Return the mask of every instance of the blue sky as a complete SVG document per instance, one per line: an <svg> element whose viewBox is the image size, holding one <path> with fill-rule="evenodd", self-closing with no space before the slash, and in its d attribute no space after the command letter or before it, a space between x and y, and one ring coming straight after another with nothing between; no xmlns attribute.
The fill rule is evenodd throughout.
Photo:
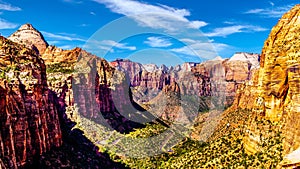
<svg viewBox="0 0 300 169"><path fill-rule="evenodd" d="M25 23L31 23L35 27L42 32L46 40L51 44L66 49L70 49L77 46L81 47L109 60L117 58L139 58L141 61L146 60L152 60L151 55L151 51L158 55L164 56L164 62L178 62L171 59L170 55L178 55L183 61L199 61L199 53L202 59L211 58L219 55L224 58L232 56L236 51L260 53L264 42L271 30L283 13L288 11L298 1L292 0L256 1L250 0L239 1L235 0L211 0L207 1L193 0L180 1L168 0L59 0L44 1L30 0L0 0L0 31L2 35L7 36L16 31L19 26ZM132 34L126 29L139 29L138 26L143 28L142 34ZM109 32L102 31L105 25L109 28ZM118 37L112 37L116 34L123 34ZM133 28L126 23L134 24ZM110 24L116 20L117 24ZM124 23L121 18L125 16ZM125 37L124 33L130 35ZM92 43L94 47L88 46Z"/></svg>

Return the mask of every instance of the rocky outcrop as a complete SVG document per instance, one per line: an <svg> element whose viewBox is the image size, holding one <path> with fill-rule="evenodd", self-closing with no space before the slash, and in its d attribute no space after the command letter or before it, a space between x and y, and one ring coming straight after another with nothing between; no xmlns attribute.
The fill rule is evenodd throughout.
<svg viewBox="0 0 300 169"><path fill-rule="evenodd" d="M72 83L74 68L75 65L79 56L83 51L83 50L79 48L75 48L72 50L64 50L54 46L49 46L41 56L42 59L44 60L47 67L47 80L49 88L54 91L60 96L64 97L65 102L68 107L74 105L74 100L73 96Z"/></svg>
<svg viewBox="0 0 300 169"><path fill-rule="evenodd" d="M45 40L42 34L37 30L30 24L24 24L14 33L10 36L9 35L8 39L13 41L14 42L26 45L26 47L33 49L39 54L45 53L44 52L48 46L48 44Z"/></svg>
<svg viewBox="0 0 300 169"><path fill-rule="evenodd" d="M255 119L260 119L269 120L274 123L282 124L280 128L284 137L283 144L283 150L284 154L288 153L296 149L300 146L300 131L298 130L300 126L299 116L300 108L300 99L299 85L300 73L299 69L300 51L299 35L300 27L300 5L296 5L280 19L276 26L272 30L268 38L265 42L262 52L259 72L252 79L252 80L239 91L237 97L236 102L239 107L252 109L254 113L251 121L248 125L248 134L244 139L247 151L253 153L258 151L257 146L260 142L259 131L256 130L257 127Z"/></svg>
<svg viewBox="0 0 300 169"><path fill-rule="evenodd" d="M77 60L79 55L82 51L82 49L77 47L72 50L64 50L55 46L48 46L45 50L41 56L41 57L45 62L45 64L49 65L57 63L61 63L61 64L65 63L70 65L74 65ZM63 65L63 67L66 67L66 65Z"/></svg>
<svg viewBox="0 0 300 169"><path fill-rule="evenodd" d="M60 126L60 120L58 110L59 108L56 96L47 86L46 71L46 67L42 59L39 58L35 52L21 45L12 42L0 36L0 122L1 126L0 131L0 155L2 163L8 168L21 168L32 163L35 158L43 153L61 145L62 143L62 138Z"/></svg>

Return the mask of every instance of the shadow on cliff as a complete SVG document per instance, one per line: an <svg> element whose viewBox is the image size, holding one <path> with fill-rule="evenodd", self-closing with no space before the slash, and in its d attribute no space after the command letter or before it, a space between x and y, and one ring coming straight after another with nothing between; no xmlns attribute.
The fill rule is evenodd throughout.
<svg viewBox="0 0 300 169"><path fill-rule="evenodd" d="M148 123L159 123L167 127L167 125L157 117L145 109L134 101L132 92L130 86L131 86L129 76L126 72L114 71L113 76L111 78L112 82L109 82L107 73L109 68L105 65L104 60L100 62L101 66L98 68L101 70L97 70L96 60L92 60L88 62L84 62L92 70L87 74L81 73L77 73L77 80L73 79L72 86L74 101L78 109L78 113L83 117L88 119L100 125L108 127L120 133L128 133L138 128L143 128ZM63 98L66 91L63 91L61 97ZM66 86L63 90L69 90Z"/></svg>
<svg viewBox="0 0 300 169"><path fill-rule="evenodd" d="M39 169L44 168L42 169L54 168L52 169L61 168L72 168L88 169L90 168L95 169L99 168L116 169L120 169L127 168L124 164L118 163L111 160L108 154L99 152L97 147L89 140L83 135L83 131L76 129L72 129L76 123L67 118L66 111L66 105L63 99L57 97L55 93L56 92L50 91L52 97L56 97L55 100L57 101L56 105L60 111L60 119L62 134L63 144L61 147L55 148L42 155L30 166L24 167L29 169L35 168Z"/></svg>

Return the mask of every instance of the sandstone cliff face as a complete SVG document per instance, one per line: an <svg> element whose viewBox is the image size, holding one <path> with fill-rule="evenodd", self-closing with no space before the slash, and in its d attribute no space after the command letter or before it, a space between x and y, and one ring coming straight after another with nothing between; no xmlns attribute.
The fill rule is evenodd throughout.
<svg viewBox="0 0 300 169"><path fill-rule="evenodd" d="M47 76L49 88L54 91L55 91L58 97L63 100L66 105L66 112L69 118L76 122L80 122L80 117L82 116L107 126L108 124L113 128L121 132L126 132L131 130L135 126L140 126L139 124L132 122L133 115L129 119L128 115L135 111L132 107L128 109L127 105L131 105L141 108L135 103L134 103L130 94L128 76L110 66L108 62L79 48L75 48L72 50L63 50L53 46L49 46L45 51L41 57L44 59L47 67Z"/></svg>
<svg viewBox="0 0 300 169"><path fill-rule="evenodd" d="M276 26L272 29L271 33L266 41L262 52L261 61L261 68L259 74L259 89L261 97L263 97L266 109L265 114L266 118L269 118L273 120L280 120L284 114L289 115L296 113L300 111L299 88L299 77L300 45L298 42L300 38L299 32L300 28L300 5L297 5L282 17Z"/></svg>
<svg viewBox="0 0 300 169"><path fill-rule="evenodd" d="M296 149L300 146L300 130L299 132L300 123L299 119L300 105L299 79L300 75L299 67L300 55L300 45L299 41L300 37L299 33L300 29L300 5L296 5L280 19L278 23L272 30L264 45L262 53L259 72L253 73L255 74L250 82L244 85L238 93L235 102L238 107L252 109L254 114L248 128L249 128L249 135L245 138L246 148L249 152L256 152L257 150L256 145L259 144L259 133L256 129L255 119L262 119L269 120L273 122L278 122L282 124L281 131L282 129L284 139L283 144L284 154Z"/></svg>
<svg viewBox="0 0 300 169"><path fill-rule="evenodd" d="M82 49L78 48L74 48L73 50L65 50L58 48L54 46L49 46L41 56L42 59L44 60L47 67L47 80L49 88L57 93L59 97L64 97L65 102L67 106L73 106L74 104L72 85L72 81L73 77L74 67L81 52L83 52Z"/></svg>
<svg viewBox="0 0 300 169"><path fill-rule="evenodd" d="M251 108L255 107L255 99L257 98L258 94L258 89L257 91L258 83L258 79L259 69L252 69L250 73L250 80L246 81L238 86L236 90L236 95L235 95L233 103L231 107L233 109L241 108L242 109L253 109Z"/></svg>
<svg viewBox="0 0 300 169"><path fill-rule="evenodd" d="M228 106L232 104L238 87L248 80L252 77L252 73L258 63L259 55L253 54L241 53L242 55L246 55L251 56L251 60L247 60L250 58L243 59L235 58L236 55L229 59L216 59L199 64L192 68L192 72L198 77L197 82L200 84L199 87L200 94L197 95L202 96L210 96L217 97L221 96L226 98L223 99L223 106Z"/></svg>
<svg viewBox="0 0 300 169"><path fill-rule="evenodd" d="M57 103L55 94L47 88L46 69L44 62L37 55L34 51L12 42L0 36L0 69L1 73L0 78L0 122L1 126L0 131L0 155L2 163L8 168L16 168L23 167L33 162L33 159L44 152L49 151L51 148L60 146L62 142Z"/></svg>
<svg viewBox="0 0 300 169"><path fill-rule="evenodd" d="M158 67L155 65L144 65L128 60L119 59L110 63L111 66L127 75L129 80L128 85L130 84L133 96L133 100L145 106L151 112L162 119L168 122L174 122L175 120L188 121L185 119L195 119L194 115L199 111L206 111L210 109L225 107L232 104L236 91L239 86L243 86L244 82L252 78L257 70L259 63L259 55L247 53L238 53L230 59L225 59L219 58L199 64L193 63L185 63L174 68L172 67L168 68L164 66ZM180 94L178 98L173 93ZM175 91L170 89L179 89Z"/></svg>
<svg viewBox="0 0 300 169"><path fill-rule="evenodd" d="M83 50L77 47L72 50L64 50L60 48L53 46L48 46L45 50L45 51L41 56L41 57L45 62L45 64L65 63L67 63L71 65L75 63L77 60L79 55L82 51Z"/></svg>
<svg viewBox="0 0 300 169"><path fill-rule="evenodd" d="M299 65L300 57L300 42L299 44L300 37L299 33L300 29L300 5L297 5L282 17L278 23L273 29L263 48L261 60L261 68L259 74L259 87L260 95L263 99L265 107L265 117L274 121L281 120L285 123L283 129L285 138L284 143L284 149L286 153L296 149L300 146L300 130L298 130L300 126L300 120L295 120L300 118L299 111L300 113L300 92L299 88L300 76L300 69Z"/></svg>
<svg viewBox="0 0 300 169"><path fill-rule="evenodd" d="M10 40L17 43L24 44L26 45L26 47L33 49L39 54L41 54L45 51L48 46L48 44L45 40L42 34L37 30L30 24L24 24L14 33L10 36L7 38Z"/></svg>
<svg viewBox="0 0 300 169"><path fill-rule="evenodd" d="M123 71L128 74L132 88L134 100L140 103L148 102L156 96L167 86L174 82L177 82L181 89L182 94L202 96L213 96L222 95L226 96L225 106L232 104L237 88L247 80L251 79L253 73L259 64L259 55L246 53L238 53L230 59L222 60L224 59L216 59L199 64L193 63L184 63L183 65L179 65L174 68L173 67L169 68L163 66L159 68L154 65L144 65L127 60L117 60L109 64Z"/></svg>
<svg viewBox="0 0 300 169"><path fill-rule="evenodd" d="M130 85L133 91L133 96L134 100L140 103L149 101L150 100L154 98L164 87L164 86L169 85L171 81L171 77L168 73L165 66L163 66L159 68L155 65L147 65L145 66L139 63L133 62L129 60L117 60L109 63L111 65L120 71L127 75L130 81Z"/></svg>

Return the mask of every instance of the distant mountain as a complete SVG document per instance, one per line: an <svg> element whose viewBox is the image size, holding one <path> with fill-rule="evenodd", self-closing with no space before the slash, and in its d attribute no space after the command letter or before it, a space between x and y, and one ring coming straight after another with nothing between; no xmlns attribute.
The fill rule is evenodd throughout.
<svg viewBox="0 0 300 169"><path fill-rule="evenodd" d="M238 52L234 54L229 60L230 61L238 61L236 60L241 61L250 62L252 64L252 68L259 68L259 59L260 55L258 54L252 53Z"/></svg>

